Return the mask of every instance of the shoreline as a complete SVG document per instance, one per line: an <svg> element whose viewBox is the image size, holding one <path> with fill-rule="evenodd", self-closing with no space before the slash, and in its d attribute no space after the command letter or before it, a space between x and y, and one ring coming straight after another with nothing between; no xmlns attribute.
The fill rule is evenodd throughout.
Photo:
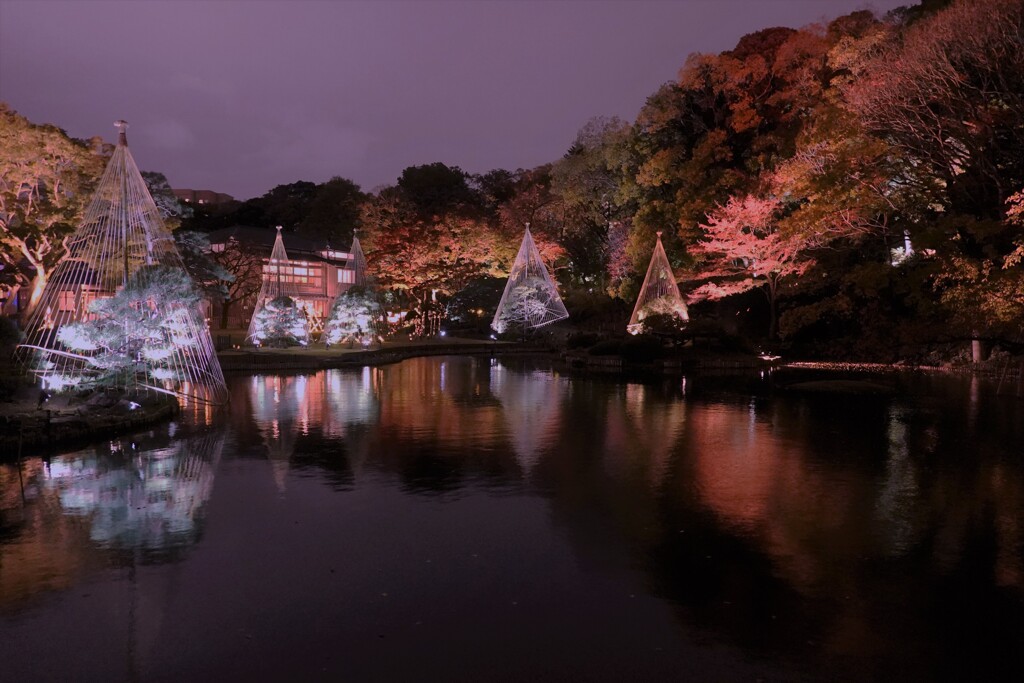
<svg viewBox="0 0 1024 683"><path fill-rule="evenodd" d="M326 369L387 365L413 358L447 355L482 356L542 356L562 365L570 372L607 377L651 377L681 375L687 372L744 372L771 369L813 370L834 373L870 373L879 374L919 372L990 378L1017 389L1017 397L1021 396L1024 385L1024 363L991 361L980 366L933 366L875 363L812 361L781 362L748 355L690 351L674 357L641 362L630 361L620 355L590 355L584 350L568 350L506 342L453 340L444 342L406 343L374 349L267 349L222 351L217 355L225 374L293 372L316 372ZM108 410L83 410L84 406L40 409L25 404L10 411L0 411L0 460L14 460L17 456L31 457L50 451L84 445L169 421L179 414L180 408L175 401L162 401L131 412Z"/></svg>
<svg viewBox="0 0 1024 683"><path fill-rule="evenodd" d="M547 349L504 342L489 341L471 342L467 340L441 343L407 344L367 349L340 349L332 351L318 348L237 350L223 351L217 354L222 369L225 373L244 372L257 372L268 369L319 371L325 369L391 364L411 358L444 355L494 355L533 353L549 353Z"/></svg>
<svg viewBox="0 0 1024 683"><path fill-rule="evenodd" d="M13 461L20 457L37 457L58 449L72 448L78 445L86 446L95 442L166 422L180 413L178 401L164 400L156 403L142 405L129 412L116 408L87 410L84 404L59 408L31 408L0 415L0 460Z"/></svg>

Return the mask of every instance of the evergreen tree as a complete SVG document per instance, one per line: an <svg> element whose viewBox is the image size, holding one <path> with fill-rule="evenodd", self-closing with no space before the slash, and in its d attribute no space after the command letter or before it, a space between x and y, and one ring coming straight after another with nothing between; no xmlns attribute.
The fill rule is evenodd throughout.
<svg viewBox="0 0 1024 683"><path fill-rule="evenodd" d="M70 351L88 357L87 372L79 377L65 377L50 379L51 388L59 389L71 386L88 387L130 386L137 378L146 381L188 380L172 369L182 364L168 362L177 355L194 353L202 343L190 319L190 311L200 304L201 297L186 272L171 266L143 266L132 275L126 286L111 297L98 298L89 305L90 319L61 326L57 339Z"/></svg>
<svg viewBox="0 0 1024 683"><path fill-rule="evenodd" d="M372 291L361 287L354 287L336 297L325 328L324 339L327 344L339 344L348 341L358 342L364 345L369 345L378 337L383 321L383 307Z"/></svg>
<svg viewBox="0 0 1024 683"><path fill-rule="evenodd" d="M291 297L281 296L267 302L255 313L251 328L252 332L251 337L254 344L271 347L284 347L307 344L307 317L304 311L299 308Z"/></svg>

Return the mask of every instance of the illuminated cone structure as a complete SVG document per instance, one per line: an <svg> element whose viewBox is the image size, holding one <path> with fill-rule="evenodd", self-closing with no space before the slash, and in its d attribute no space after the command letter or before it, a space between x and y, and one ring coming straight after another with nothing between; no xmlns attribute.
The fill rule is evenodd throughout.
<svg viewBox="0 0 1024 683"><path fill-rule="evenodd" d="M368 287L372 284L368 275L365 256L358 238L359 237L354 235L350 252L352 257L346 265L354 271L353 282L354 286L359 287Z"/></svg>
<svg viewBox="0 0 1024 683"><path fill-rule="evenodd" d="M325 328L323 340L329 344L339 344L347 342L355 342L368 345L381 338L385 332L384 309L378 293L367 271L366 260L357 236L354 236L351 251L351 258L347 265L354 273L353 284L349 289L338 294L333 301Z"/></svg>
<svg viewBox="0 0 1024 683"><path fill-rule="evenodd" d="M272 346L307 345L309 340L309 321L306 312L297 305L296 298L301 292L291 272L281 233L282 228L278 225L276 238L269 261L263 268L263 281L250 324L247 337L253 344Z"/></svg>
<svg viewBox="0 0 1024 683"><path fill-rule="evenodd" d="M687 307L681 295L661 241L661 234L659 230L654 252L635 307L626 330L632 334L638 334L644 330L644 320L650 316L659 314L674 315L684 322L689 319Z"/></svg>
<svg viewBox="0 0 1024 683"><path fill-rule="evenodd" d="M527 224L522 243L512 267L508 281L491 325L499 334L514 328L538 328L568 318L568 313L559 295L555 284L542 260Z"/></svg>
<svg viewBox="0 0 1024 683"><path fill-rule="evenodd" d="M26 339L18 352L46 389L107 388L123 390L126 394L153 391L219 404L228 400L225 382L202 311L203 299L183 266L182 258L127 147L125 121L118 121L119 141L80 225L67 241L67 254L56 267L26 327Z"/></svg>

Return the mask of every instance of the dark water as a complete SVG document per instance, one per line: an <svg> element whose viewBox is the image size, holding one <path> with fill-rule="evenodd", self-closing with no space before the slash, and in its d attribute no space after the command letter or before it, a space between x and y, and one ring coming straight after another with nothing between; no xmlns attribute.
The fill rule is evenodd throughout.
<svg viewBox="0 0 1024 683"><path fill-rule="evenodd" d="M774 380L697 377L644 384L565 377L529 360L432 358L363 371L233 378L231 411L214 414L191 406L178 424L49 458L0 465L0 680L59 680L512 680L1022 680L1024 667L1024 400L995 393L995 385L932 376L902 379L897 398L807 398L770 390Z"/></svg>

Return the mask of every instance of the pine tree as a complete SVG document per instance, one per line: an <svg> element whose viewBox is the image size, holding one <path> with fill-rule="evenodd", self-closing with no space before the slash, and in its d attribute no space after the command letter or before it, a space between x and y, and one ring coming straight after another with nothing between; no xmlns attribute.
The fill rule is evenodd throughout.
<svg viewBox="0 0 1024 683"><path fill-rule="evenodd" d="M329 318L325 328L324 339L327 344L339 344L348 341L354 341L368 346L378 337L383 321L383 307L372 291L362 287L353 287L338 296L333 303Z"/></svg>
<svg viewBox="0 0 1024 683"><path fill-rule="evenodd" d="M304 311L299 309L294 300L287 296L280 296L265 303L254 315L250 328L252 342L258 345L273 347L284 347L307 344L308 319Z"/></svg>
<svg viewBox="0 0 1024 683"><path fill-rule="evenodd" d="M70 351L87 355L87 372L75 378L68 377L58 386L51 383L52 388L58 389L73 385L81 387L127 387L137 382L143 385L171 380L182 381L190 379L181 375L182 359L200 351L201 343L194 326L189 324L188 315L202 300L186 271L168 266L154 265L141 267L129 279L127 285L110 297L98 298L89 304L89 319L62 326L57 333L59 341Z"/></svg>

